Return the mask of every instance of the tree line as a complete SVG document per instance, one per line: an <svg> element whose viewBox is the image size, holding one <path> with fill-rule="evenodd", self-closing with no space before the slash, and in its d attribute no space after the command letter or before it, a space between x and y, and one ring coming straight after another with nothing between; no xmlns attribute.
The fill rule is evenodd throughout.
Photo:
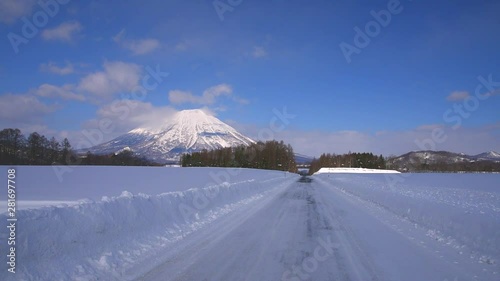
<svg viewBox="0 0 500 281"><path fill-rule="evenodd" d="M161 164L154 162L143 157L139 157L135 155L132 151L124 150L118 153L106 154L101 155L88 152L84 155L80 156L81 161L80 165L99 165L122 166L162 166Z"/></svg>
<svg viewBox="0 0 500 281"><path fill-rule="evenodd" d="M404 172L500 172L500 162L488 161L484 160L472 162L455 162L451 163L442 161L435 163L421 163L420 161L416 161L413 163L398 164L389 159L388 163L391 169L395 169Z"/></svg>
<svg viewBox="0 0 500 281"><path fill-rule="evenodd" d="M76 162L76 158L71 149L71 145L68 139L66 137L62 142L58 142L54 137L48 139L43 135L36 132L31 133L27 138L23 135L19 129L8 128L0 131L0 162L4 165L49 165L53 163L64 163L72 160Z"/></svg>
<svg viewBox="0 0 500 281"><path fill-rule="evenodd" d="M323 167L327 168L340 167L366 168L373 169L386 169L386 163L384 157L381 155L377 156L372 153L350 153L340 155L334 154L322 154L318 159L314 159L311 163L309 171L309 174L313 174Z"/></svg>
<svg viewBox="0 0 500 281"><path fill-rule="evenodd" d="M68 139L66 137L59 143L53 136L49 139L43 135L36 132L31 133L27 138L23 135L19 129L8 128L0 131L0 164L3 165L129 165L134 166L157 165L157 164L143 158L139 158L133 155L132 151L124 151L117 154L97 155L88 152L84 155L78 155L74 152Z"/></svg>
<svg viewBox="0 0 500 281"><path fill-rule="evenodd" d="M184 167L230 167L253 168L260 169L279 170L292 172L296 172L297 170L293 149L290 144L286 145L283 141L274 141L260 142L255 143L248 146L243 146L223 148L212 150L203 150L199 152L195 152L188 154L184 154L181 158L181 165Z"/></svg>
<svg viewBox="0 0 500 281"><path fill-rule="evenodd" d="M26 138L19 129L8 128L0 131L0 165L116 165L139 166L153 166L160 165L145 158L138 157L131 151L125 150L121 152L104 155L93 154L89 152L78 155L73 149L67 137L60 142L53 137L49 138L36 132L31 133ZM185 167L239 167L278 170L297 172L297 167L292 147L281 142L274 141L260 142L247 146L206 150L181 156L181 164ZM458 171L475 172L500 172L500 162L486 161L448 163L444 162L433 163L421 162L398 164L391 157L387 160L381 155L377 156L371 153L350 153L344 154L322 154L318 159L314 159L311 163L309 173L313 174L323 167L346 167L380 169L395 169L405 172L454 172Z"/></svg>

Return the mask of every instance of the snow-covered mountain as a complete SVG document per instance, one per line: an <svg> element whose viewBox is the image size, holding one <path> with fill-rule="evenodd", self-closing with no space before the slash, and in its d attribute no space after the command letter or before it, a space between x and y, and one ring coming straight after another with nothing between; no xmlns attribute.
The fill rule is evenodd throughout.
<svg viewBox="0 0 500 281"><path fill-rule="evenodd" d="M297 153L295 153L294 156L295 156L295 160L297 164L310 164L314 159L314 157L309 156Z"/></svg>
<svg viewBox="0 0 500 281"><path fill-rule="evenodd" d="M497 161L500 161L500 153L498 153L493 151L489 151L491 152L487 152L483 153L473 156L475 159L479 161L480 160Z"/></svg>
<svg viewBox="0 0 500 281"><path fill-rule="evenodd" d="M158 128L137 128L108 142L93 147L85 150L97 154L107 154L114 153L125 150L129 150L140 156L159 162L167 162L178 161L182 154L201 150L205 149L209 150L226 147L232 147L242 145L249 145L255 141L236 131L235 129L216 118L198 109L194 110L186 110L178 112L172 117L167 120Z"/></svg>
<svg viewBox="0 0 500 281"><path fill-rule="evenodd" d="M480 161L485 161L500 162L500 154L496 152L492 151L483 153L476 155L468 155L461 153L456 153L445 151L413 151L394 158L390 160L390 163L395 164L401 167L406 166L418 165L423 164L431 164L444 163L448 164L459 163L473 162Z"/></svg>

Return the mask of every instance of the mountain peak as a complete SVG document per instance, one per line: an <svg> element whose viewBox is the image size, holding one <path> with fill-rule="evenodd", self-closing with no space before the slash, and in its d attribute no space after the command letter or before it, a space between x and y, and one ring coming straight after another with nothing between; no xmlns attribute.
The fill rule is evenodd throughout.
<svg viewBox="0 0 500 281"><path fill-rule="evenodd" d="M187 110L183 110L178 112L174 115L172 119L168 120L167 121L166 123L178 122L182 122L191 124L214 123L221 123L223 122L213 116L208 114L204 111L200 109L191 109Z"/></svg>
<svg viewBox="0 0 500 281"><path fill-rule="evenodd" d="M190 109L186 110L178 111L179 112L175 113L174 118L187 118L196 120L205 121L206 118L212 117L216 118L215 117L201 109Z"/></svg>
<svg viewBox="0 0 500 281"><path fill-rule="evenodd" d="M208 113L201 109L188 109L186 110L178 111L173 114L168 116L164 121L160 123L156 122L155 121L156 125L146 125L142 127L136 128L128 132L130 133L137 134L155 134L167 130L174 125L180 123L184 124L184 126L196 126L196 124L204 124L217 123L221 121Z"/></svg>
<svg viewBox="0 0 500 281"><path fill-rule="evenodd" d="M490 151L487 153L491 156L496 157L500 157L500 153L494 151Z"/></svg>
<svg viewBox="0 0 500 281"><path fill-rule="evenodd" d="M189 115L192 114L196 114L207 115L211 116L212 115L205 113L207 112L202 109L188 109L180 111L179 110L178 114L185 114L183 115L187 114Z"/></svg>
<svg viewBox="0 0 500 281"><path fill-rule="evenodd" d="M485 152L477 155L474 157L479 158L483 158L496 160L500 160L500 153L493 151L488 151L490 152Z"/></svg>
<svg viewBox="0 0 500 281"><path fill-rule="evenodd" d="M90 152L101 154L113 153L121 150L127 147L139 155L155 161L178 161L180 157L183 153L188 153L205 149L209 150L226 147L233 147L243 145L250 145L254 141L238 132L235 129L213 116L200 109L193 109L180 111L172 115L157 128L137 128L106 143L91 148Z"/></svg>

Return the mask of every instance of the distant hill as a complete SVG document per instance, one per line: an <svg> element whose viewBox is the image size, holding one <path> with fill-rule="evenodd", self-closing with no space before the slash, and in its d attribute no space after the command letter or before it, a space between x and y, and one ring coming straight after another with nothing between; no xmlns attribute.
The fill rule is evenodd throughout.
<svg viewBox="0 0 500 281"><path fill-rule="evenodd" d="M388 166L395 169L414 171L422 170L445 171L499 171L500 167L500 154L494 151L486 152L475 155L468 155L461 153L457 153L445 151L414 151L395 157L388 159Z"/></svg>
<svg viewBox="0 0 500 281"><path fill-rule="evenodd" d="M302 155L304 154L295 153L295 160L298 165L310 164L313 160L314 158L310 156Z"/></svg>

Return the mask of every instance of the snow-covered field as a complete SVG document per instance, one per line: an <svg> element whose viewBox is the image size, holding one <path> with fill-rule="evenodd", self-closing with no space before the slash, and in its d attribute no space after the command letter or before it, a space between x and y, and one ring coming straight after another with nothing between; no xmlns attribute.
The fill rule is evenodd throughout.
<svg viewBox="0 0 500 281"><path fill-rule="evenodd" d="M266 179L274 173L264 172L250 173L242 169L232 169L228 170L209 168L191 168L187 169L158 167L115 167L81 166L74 167L60 166L51 167L43 166L22 166L17 168L18 201L18 207L22 209L51 205L66 204L77 204L81 202L101 200L103 196L110 197L119 196L124 190L134 194L143 193L150 195L156 195L162 193L176 191L184 191L191 188L198 188L221 184L227 182ZM5 201L8 194L0 192L0 200ZM7 205L3 203L0 207L0 213L6 211ZM3 166L0 170L2 174L7 175L7 167Z"/></svg>
<svg viewBox="0 0 500 281"><path fill-rule="evenodd" d="M431 278L434 280L500 280L500 174L423 174L349 175L331 175L323 174L316 178L335 189L341 196L357 205L362 205L364 210L370 213L374 218L416 245L429 254L439 258L447 264L460 268L454 276L447 275L446 279ZM407 252L401 258L411 260L415 253ZM394 241L387 241L386 248L398 247ZM431 274L432 269L421 269ZM377 244L383 244L382 238ZM401 275L402 280L409 280ZM428 273L429 278L435 276ZM372 236L374 230L369 230Z"/></svg>
<svg viewBox="0 0 500 281"><path fill-rule="evenodd" d="M17 172L19 205L25 208L17 212L18 224L16 240L17 274L0 271L0 280L441 280L500 280L500 174L317 174L311 183L298 182L299 176L281 172L244 169L188 168L77 167L60 181L51 167L20 167ZM0 233L1 252L6 253L7 232L3 229ZM6 254L1 254L0 263L6 265ZM40 208L40 204L55 204L60 205ZM1 214L0 219L6 222L6 214ZM5 191L0 198L5 203Z"/></svg>

